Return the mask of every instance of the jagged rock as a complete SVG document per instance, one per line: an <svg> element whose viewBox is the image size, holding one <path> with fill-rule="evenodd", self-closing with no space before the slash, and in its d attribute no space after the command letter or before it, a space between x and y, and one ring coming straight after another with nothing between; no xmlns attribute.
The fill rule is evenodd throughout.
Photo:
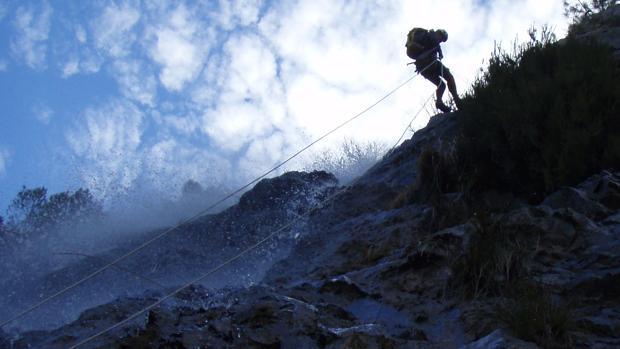
<svg viewBox="0 0 620 349"><path fill-rule="evenodd" d="M467 345L461 347L461 349L535 349L539 348L536 344L520 340L511 336L505 330L498 329L486 336Z"/></svg>
<svg viewBox="0 0 620 349"><path fill-rule="evenodd" d="M217 348L424 348L450 347L475 348L537 348L534 344L519 340L500 330L465 346L467 339L489 331L476 328L476 316L462 311L469 307L459 301L446 299L451 294L446 289L453 275L452 262L470 247L478 218L466 221L437 231L428 229L430 207L413 205L393 210L373 209L360 199L369 186L352 187L348 196L312 216L307 225L314 231L301 237L289 257L271 272L274 276L267 278L262 286L225 290L221 296L198 285L185 290L164 307L154 310L138 322L98 339L93 346L114 348L148 346L156 348L206 346ZM552 287L558 295L571 294L577 296L576 322L582 332L575 337L586 346L603 348L605 343L615 343L620 311L609 312L620 295L620 215L614 205L617 177L604 173L592 177L581 185L549 198L541 206L509 205L505 211L490 214L498 233L505 234L528 252L527 267L535 278ZM153 300L145 299L126 299L85 312L79 320L56 331L23 333L17 347L67 347L84 336L84 331L107 326ZM222 214L229 219L242 212L237 206ZM486 321L485 327L496 328L492 321ZM355 207L357 201L363 208Z"/></svg>
<svg viewBox="0 0 620 349"><path fill-rule="evenodd" d="M587 40L594 39L610 46L614 51L615 56L620 60L620 21L617 19L620 18L620 4L616 4L607 10L600 13L595 14L588 20L583 23L577 34L578 38Z"/></svg>
<svg viewBox="0 0 620 349"><path fill-rule="evenodd" d="M399 347L396 341L383 336L371 335L364 332L369 330L362 328L358 328L346 332L343 334L344 338L339 340L332 344L326 347L326 349L395 349Z"/></svg>
<svg viewBox="0 0 620 349"><path fill-rule="evenodd" d="M233 332L233 327L232 320L229 318L223 318L219 319L216 319L212 321L209 322L209 325L210 329L226 338L232 338Z"/></svg>
<svg viewBox="0 0 620 349"><path fill-rule="evenodd" d="M0 331L0 348L9 348L10 346L10 341L8 336L1 328Z"/></svg>
<svg viewBox="0 0 620 349"><path fill-rule="evenodd" d="M555 209L564 208L570 208L577 212L589 217L599 220L603 219L610 215L612 211L601 204L589 198L585 192L575 188L568 187L560 190L546 198L541 204Z"/></svg>
<svg viewBox="0 0 620 349"><path fill-rule="evenodd" d="M378 163L369 170L358 182L360 184L385 184L396 187L403 187L411 184L415 182L417 177L417 159L421 151L426 147L438 148L442 145L444 140L452 140L457 132L457 122L459 115L458 111L455 113L443 114L432 117L426 127L418 131L413 138L404 142L394 151L387 155Z"/></svg>
<svg viewBox="0 0 620 349"><path fill-rule="evenodd" d="M612 173L604 170L602 173L591 177L578 187L587 191L589 197L605 206L611 210L616 210L620 209L620 173Z"/></svg>
<svg viewBox="0 0 620 349"><path fill-rule="evenodd" d="M620 208L620 174L611 173L604 170L601 174L594 175L575 188L569 187L564 188L551 195L544 200L542 204L554 208L570 208L594 220L601 220L611 215Z"/></svg>
<svg viewBox="0 0 620 349"><path fill-rule="evenodd" d="M580 327L584 328L597 335L598 335L620 339L620 309L606 308L608 309L594 309L594 315L591 315L580 318L577 323Z"/></svg>
<svg viewBox="0 0 620 349"><path fill-rule="evenodd" d="M318 188L337 185L338 181L334 175L323 171L316 171L311 173L301 172L288 172L276 178L264 179L257 183L253 189L243 195L239 201L238 207L243 210L265 210L280 206L290 201L291 197L295 197L298 199L303 199L309 196L309 192Z"/></svg>
<svg viewBox="0 0 620 349"><path fill-rule="evenodd" d="M319 290L322 293L330 293L338 295L344 297L348 299L356 299L368 296L369 295L365 292L357 285L346 276L341 276L329 280L324 283Z"/></svg>

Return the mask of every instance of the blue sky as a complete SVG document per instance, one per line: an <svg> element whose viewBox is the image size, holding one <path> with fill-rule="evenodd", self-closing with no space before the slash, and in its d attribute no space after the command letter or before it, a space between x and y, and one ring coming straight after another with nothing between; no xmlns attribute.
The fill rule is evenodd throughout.
<svg viewBox="0 0 620 349"><path fill-rule="evenodd" d="M444 27L451 35L444 47L445 64L452 69L462 92L474 78L496 42L510 43L518 37L526 39L529 26L550 23L561 37L567 28L562 13L562 1L430 1L306 0L270 1L254 0L206 1L110 0L82 1L0 0L0 214L22 185L47 187L53 192L89 187L101 200L139 188L174 197L185 180L194 179L206 186L236 185L269 168L321 134L366 107L413 73L404 52L404 39L411 26ZM359 141L394 142L418 106L432 91L432 86L419 78L359 122L315 149L316 153L347 138ZM289 168L303 168L311 153Z"/></svg>

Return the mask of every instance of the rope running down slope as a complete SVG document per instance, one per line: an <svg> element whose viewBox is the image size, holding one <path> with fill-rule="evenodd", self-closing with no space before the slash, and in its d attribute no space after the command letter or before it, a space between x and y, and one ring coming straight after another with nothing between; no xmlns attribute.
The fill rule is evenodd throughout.
<svg viewBox="0 0 620 349"><path fill-rule="evenodd" d="M79 280L42 300L7 320L0 323L0 328L30 313L67 292L81 285L106 270L140 251L166 236L177 229L198 219L214 208L243 191L291 161L305 151L337 131L363 115L385 100L433 65L438 61L434 61L419 71L368 107L301 149L282 162L272 168L268 171L191 217L184 220L178 224L158 234L134 249L120 256ZM203 276L191 282L194 283L199 281L256 248L277 234L275 232L266 238L248 249L243 251L238 255L230 259ZM188 286L186 286L164 297L153 305L140 312L141 313L150 309L179 292ZM79 343L75 347L85 343L128 321L129 319L118 324L99 334ZM290 226L290 224L276 231L279 232ZM137 314L130 318L134 318Z"/></svg>
<svg viewBox="0 0 620 349"><path fill-rule="evenodd" d="M335 199L355 186L359 179L357 179L351 185L341 189L331 195L304 214L299 216L278 229L274 231L258 242L218 265L202 275L188 282L182 286L167 294L152 304L134 313L125 319L120 321L113 325L71 346L70 349L73 349L88 343L97 338L129 322L144 313L156 307L168 299L176 295L180 292L201 281L232 263L240 259L245 255L256 249L284 231L292 227L298 222L308 217L323 207L327 203ZM406 131L414 120L419 116L430 99L430 97L415 115L407 127ZM392 148L385 153L390 154L398 145L403 138L402 135L400 139Z"/></svg>

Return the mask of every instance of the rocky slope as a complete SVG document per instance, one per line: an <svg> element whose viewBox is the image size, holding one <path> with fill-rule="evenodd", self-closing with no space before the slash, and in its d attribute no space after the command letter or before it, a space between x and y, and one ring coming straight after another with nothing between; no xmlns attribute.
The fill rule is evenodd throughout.
<svg viewBox="0 0 620 349"><path fill-rule="evenodd" d="M170 348L537 348L536 344L516 339L513 299L495 294L493 288L496 283L523 275L550 290L548 296L556 313L565 313L568 318L560 325L568 344L578 347L611 348L620 345L620 173L605 172L593 176L580 185L558 191L536 206L528 205L506 195L488 194L483 205L494 208L495 212L481 218L456 195L443 195L441 207L415 204L397 208L390 206L395 198L415 177L415 161L422 146L444 146L437 140L452 134L459 114L436 115L428 125L367 173L353 186L344 189L296 229L296 234L301 234L290 253L267 272L263 281L253 286L217 290L196 286L182 292L171 301L141 316L131 323L96 339L83 347L128 348L145 347ZM122 319L130 313L155 301L162 292L153 292L139 297L123 298L84 312L77 321L53 331L27 332L3 345L12 348L64 348ZM268 211L273 203L285 204L285 199L273 192L267 180L260 184L229 212ZM480 236L489 229L503 234L481 252ZM477 268L472 258L481 253L492 260L492 266ZM275 224L253 226L256 239L266 235ZM200 222L188 229L199 231L204 224L224 224L218 220L212 223ZM292 175L270 181L286 182ZM436 220L450 211L450 219ZM235 273L233 265L221 273ZM326 174L319 174L325 181L331 180Z"/></svg>
<svg viewBox="0 0 620 349"><path fill-rule="evenodd" d="M293 219L296 223L271 243L218 272L213 278L230 281L195 285L130 322L85 344L84 348L539 348L620 348L620 173L617 168L594 174L580 184L558 190L536 204L527 203L509 194L496 192L481 193L473 203L458 192L442 194L431 202L399 200L418 177L418 161L425 148L441 152L452 147L457 133L459 113L434 116L427 125L348 187L336 187L333 177L324 173L295 173L262 182L240 200L239 204L219 215L208 217L182 229L180 237L172 237L155 253L146 254L126 266L144 275L163 280L171 272L188 271L160 289L131 297L121 297L83 312L78 319L55 330L22 332L15 337L0 333L0 348L65 348L106 328L156 300L182 282L201 273L265 237ZM599 38L617 48L618 5L603 26L592 27L576 35ZM213 242L213 231L223 232L224 239ZM251 282L230 282L252 273Z"/></svg>
<svg viewBox="0 0 620 349"><path fill-rule="evenodd" d="M171 232L161 239L76 289L43 307L33 314L12 325L23 330L54 328L76 319L82 311L112 301L120 296L139 295L146 290L163 290L186 282L254 243L265 234L303 213L307 209L323 198L338 183L333 175L322 172L307 173L289 172L279 177L262 181L241 197L238 204L218 214L206 216ZM159 230L136 236L117 245L122 246L94 255L80 255L60 256L72 261L43 276L17 274L12 283L2 284L5 288L12 291L1 300L0 306L5 312L3 319L18 312L83 277L129 251L163 231ZM226 285L246 286L259 281L274 261L286 255L295 239L292 234L282 234L248 256L244 263L229 271L231 275L220 275L207 281L210 287L220 287Z"/></svg>
<svg viewBox="0 0 620 349"><path fill-rule="evenodd" d="M593 39L604 43L613 48L615 56L620 60L620 3L603 12L599 13L593 15L590 21L586 21L582 23L574 29L574 35L579 38L586 39Z"/></svg>

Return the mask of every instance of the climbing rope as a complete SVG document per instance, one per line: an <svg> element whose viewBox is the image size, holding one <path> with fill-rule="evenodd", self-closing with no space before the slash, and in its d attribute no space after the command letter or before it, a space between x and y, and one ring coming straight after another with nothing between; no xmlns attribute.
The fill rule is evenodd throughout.
<svg viewBox="0 0 620 349"><path fill-rule="evenodd" d="M188 282L182 286L169 293L150 305L134 313L125 319L71 346L70 349L76 348L88 343L97 338L109 332L126 324L139 316L163 303L167 300L193 285L201 281L258 248L266 243L276 236L292 227L298 222L308 217L320 209L327 203L335 199L355 186L359 180L359 177L349 186L339 190L322 201L304 214L298 216L294 219L271 233L261 240L213 268L204 274ZM402 87L433 64L433 62L402 84L376 103L350 120L354 119L378 104ZM409 123L409 127L425 107L428 102L433 96L431 95ZM400 139L387 153L389 154L397 147L405 133ZM338 127L344 126L347 122Z"/></svg>
<svg viewBox="0 0 620 349"><path fill-rule="evenodd" d="M70 285L49 296L0 324L0 328L30 313L51 301L100 274L104 271L124 260L140 251L166 236L170 233L185 225L193 222L204 215L209 211L227 200L240 193L285 165L305 151L316 144L366 113L392 95L430 67L436 61L434 61L412 76L365 109L347 120L303 148L282 162L278 164L271 169L203 210L148 240L139 246L124 254Z"/></svg>
<svg viewBox="0 0 620 349"><path fill-rule="evenodd" d="M158 282L154 280L136 273L126 268L122 267L118 265L114 265L113 267L119 270L129 274L137 278L156 286L161 289L165 289L165 286ZM85 257L85 258L97 260L105 263L109 262L105 259L100 257L82 253L72 252L58 252L54 255L70 256Z"/></svg>
<svg viewBox="0 0 620 349"><path fill-rule="evenodd" d="M247 248L213 268L204 274L188 282L182 286L169 293L150 305L134 313L128 317L101 331L71 346L70 349L76 348L89 342L127 323L139 316L152 309L194 284L198 283L213 274L258 248L266 243L276 236L292 227L298 222L308 217L322 208L325 204L354 187L358 180L357 178L352 185L341 189L335 192L313 208L304 213L278 229L272 232L261 240Z"/></svg>
<svg viewBox="0 0 620 349"><path fill-rule="evenodd" d="M387 154L391 153L402 140L408 131L410 130L415 133L415 131L412 126L413 123L417 118L422 111L424 111L428 103L432 98L434 94L433 92L427 99L419 110L414 116L409 123L398 140Z"/></svg>

